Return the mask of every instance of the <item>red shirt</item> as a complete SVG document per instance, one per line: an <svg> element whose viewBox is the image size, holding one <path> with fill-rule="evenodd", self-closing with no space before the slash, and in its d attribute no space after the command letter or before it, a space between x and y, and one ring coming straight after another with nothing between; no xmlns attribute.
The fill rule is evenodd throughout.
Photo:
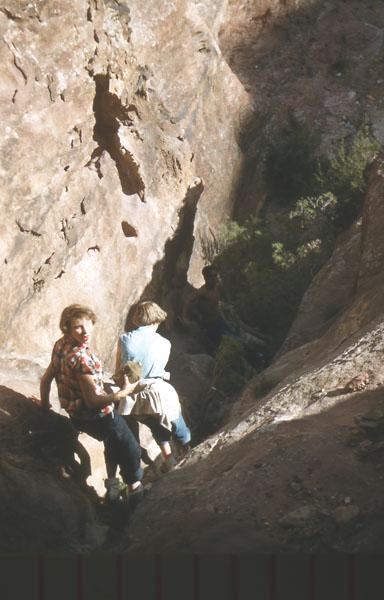
<svg viewBox="0 0 384 600"><path fill-rule="evenodd" d="M97 393L103 393L102 370L101 362L92 354L89 348L86 344L76 345L75 341L66 334L55 343L52 353L52 361L61 407L65 409L68 413L72 415L79 412L88 412L83 401L82 394L79 382L79 376L86 374L91 375L95 383Z"/></svg>

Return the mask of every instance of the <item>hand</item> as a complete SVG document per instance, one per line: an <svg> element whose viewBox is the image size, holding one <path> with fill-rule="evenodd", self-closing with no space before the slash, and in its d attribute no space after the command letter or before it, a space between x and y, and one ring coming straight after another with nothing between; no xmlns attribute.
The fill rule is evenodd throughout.
<svg viewBox="0 0 384 600"><path fill-rule="evenodd" d="M120 387L122 387L122 369L118 369L112 376L112 379L116 385L117 384Z"/></svg>
<svg viewBox="0 0 384 600"><path fill-rule="evenodd" d="M124 374L121 378L121 388L119 392L119 396L121 394L122 398L128 395L133 392L136 387L137 383L130 383L128 376Z"/></svg>

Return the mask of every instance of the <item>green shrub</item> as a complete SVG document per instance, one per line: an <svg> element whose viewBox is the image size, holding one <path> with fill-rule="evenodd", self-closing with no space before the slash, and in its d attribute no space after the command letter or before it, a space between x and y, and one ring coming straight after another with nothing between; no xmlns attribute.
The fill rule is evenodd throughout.
<svg viewBox="0 0 384 600"><path fill-rule="evenodd" d="M331 192L325 192L318 195L305 197L298 200L294 208L289 214L290 218L298 218L302 220L304 226L320 218L333 219L334 210L337 204L337 197Z"/></svg>
<svg viewBox="0 0 384 600"><path fill-rule="evenodd" d="M213 386L226 396L230 397L241 389L249 378L253 371L246 359L244 347L244 344L232 337L227 336L223 336L215 355L215 359L213 373Z"/></svg>
<svg viewBox="0 0 384 600"><path fill-rule="evenodd" d="M330 256L337 234L351 224L361 209L365 188L364 172L379 146L365 125L357 133L348 150L343 141L334 157L328 160L316 158L313 153L304 160L310 146L315 150L316 146L312 141L309 145L303 129L296 129L293 147L304 141L301 150L292 152L291 157L300 157L299 164L306 162L307 168L301 172L303 180L293 177L288 186L290 198L294 191L307 189L309 193L297 196L290 210L269 211L268 221L252 217L242 224L230 223L218 234L219 246L214 262L221 272L224 299L232 304L244 322L258 327L272 338L271 352L275 351L283 340L296 313L302 297L312 278ZM288 163L283 161L290 146L285 142L279 150L281 161L276 160L273 168L280 167L284 170L282 180L289 178ZM275 147L270 156L278 154ZM280 173L276 172L277 181Z"/></svg>
<svg viewBox="0 0 384 600"><path fill-rule="evenodd" d="M309 282L312 275L311 255L319 252L318 245L308 242L296 247L293 240L293 231L287 227L290 223L287 217L285 221L279 220L278 225L280 240L275 241L268 228L254 219L249 219L238 231L237 237L231 240L214 262L220 270L223 282L223 294L225 299L234 305L241 319L246 323L259 327L274 340L272 344L274 351L282 340L293 317L303 293Z"/></svg>
<svg viewBox="0 0 384 600"><path fill-rule="evenodd" d="M369 163L373 160L379 149L379 144L372 134L368 126L364 123L357 132L348 150L344 140L333 158L323 162L318 168L316 175L317 186L322 194L332 194L337 199L335 215L335 221L339 230L346 229L361 211L366 184L365 179L365 171Z"/></svg>

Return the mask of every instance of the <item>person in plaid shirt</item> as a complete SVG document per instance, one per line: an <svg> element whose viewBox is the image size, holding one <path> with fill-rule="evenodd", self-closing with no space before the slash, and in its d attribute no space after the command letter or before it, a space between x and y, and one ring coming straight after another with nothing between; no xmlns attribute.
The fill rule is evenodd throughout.
<svg viewBox="0 0 384 600"><path fill-rule="evenodd" d="M134 391L136 384L130 384L127 377L123 378L121 390L106 395L103 388L101 363L90 350L88 342L96 320L96 314L88 307L76 304L65 307L60 320L60 326L63 336L54 344L51 361L40 382L41 407L45 410L51 409L49 398L52 381L56 381L61 406L67 411L75 428L88 434L104 443L108 479L106 481L107 491L116 482L115 473L109 473L109 464L119 464L122 479L128 486L130 493L137 500L144 490L141 480L144 473L140 465L141 453L139 445L126 422L114 409L114 403L118 403L123 398Z"/></svg>
<svg viewBox="0 0 384 600"><path fill-rule="evenodd" d="M87 407L82 401L81 396L82 394L78 380L78 376L82 374L89 374L93 380L98 394L103 394L102 370L100 361L90 352L89 348L86 344L74 345L74 343L68 335L65 335L55 343L52 353L52 361L61 407L65 409L71 417L89 414L93 409ZM112 405L106 405L102 410L108 409Z"/></svg>

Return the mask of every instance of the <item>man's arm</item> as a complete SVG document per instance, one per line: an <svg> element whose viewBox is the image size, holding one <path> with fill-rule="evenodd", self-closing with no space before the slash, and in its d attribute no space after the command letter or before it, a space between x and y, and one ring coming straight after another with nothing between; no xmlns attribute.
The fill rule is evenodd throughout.
<svg viewBox="0 0 384 600"><path fill-rule="evenodd" d="M51 385L54 378L54 371L53 366L51 362L42 377L40 381L40 399L41 407L45 410L49 410L51 407L49 400Z"/></svg>
<svg viewBox="0 0 384 600"><path fill-rule="evenodd" d="M96 385L91 375L85 374L81 374L78 379L83 398L85 403L88 408L101 408L112 402L118 402L123 398L132 393L135 389L137 384L133 384L129 383L128 377L124 375L123 378L124 383L121 389L115 393L105 394L98 394L97 391Z"/></svg>

